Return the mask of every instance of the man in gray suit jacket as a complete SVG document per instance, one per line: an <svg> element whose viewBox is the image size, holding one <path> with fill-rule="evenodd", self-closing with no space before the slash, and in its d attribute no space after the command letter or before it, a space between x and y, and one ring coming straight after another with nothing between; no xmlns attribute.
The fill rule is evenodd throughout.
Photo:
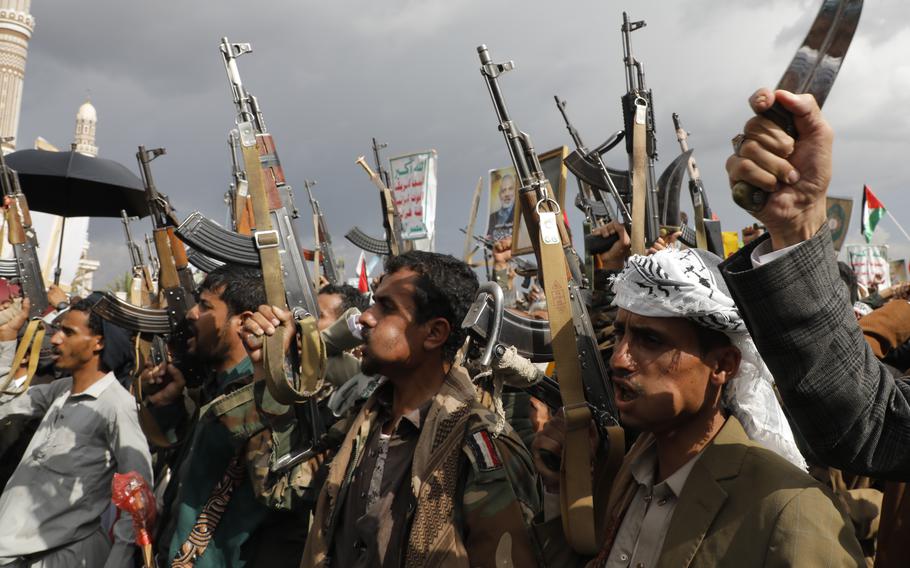
<svg viewBox="0 0 910 568"><path fill-rule="evenodd" d="M722 265L723 275L760 352L774 376L792 425L803 446L826 464L855 473L896 480L910 480L910 381L895 379L876 358L864 340L849 303L846 288L840 280L826 217L825 196L831 177L833 133L812 96L760 89L749 100L756 115L746 123L742 136L734 139L735 152L726 163L731 186L741 179L769 193L765 208L752 215L767 227L768 235L750 244ZM798 134L796 141L760 113L777 102L793 113Z"/></svg>

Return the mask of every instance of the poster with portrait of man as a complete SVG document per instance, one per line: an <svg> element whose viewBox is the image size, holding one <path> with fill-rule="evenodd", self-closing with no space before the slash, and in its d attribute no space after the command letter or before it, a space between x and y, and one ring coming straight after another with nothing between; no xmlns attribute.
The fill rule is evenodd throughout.
<svg viewBox="0 0 910 568"><path fill-rule="evenodd" d="M486 232L486 237L494 242L504 239L511 239L515 213L515 206L517 199L518 182L514 166L490 170L489 175L490 187L488 205L488 220Z"/></svg>

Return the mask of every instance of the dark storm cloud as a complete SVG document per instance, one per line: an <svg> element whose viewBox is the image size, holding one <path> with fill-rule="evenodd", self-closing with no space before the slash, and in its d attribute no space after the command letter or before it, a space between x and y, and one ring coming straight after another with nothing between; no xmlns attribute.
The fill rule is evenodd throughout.
<svg viewBox="0 0 910 568"><path fill-rule="evenodd" d="M167 146L168 154L153 163L157 183L184 215L198 208L221 222L225 215L221 198L228 182L227 133L233 123L233 107L217 47L220 37L252 42L254 53L239 60L244 83L261 101L267 125L274 134L289 182L298 188L302 235L311 233L302 180L319 179L316 191L350 276L357 253L342 236L354 224L377 236L381 234L376 192L353 160L368 152L372 135L389 143L390 155L431 148L439 151L438 250L460 252L470 197L478 176L509 162L481 76L475 46L487 42L495 60L515 59L518 70L502 77L502 86L515 121L532 136L539 151L570 142L551 98L556 93L568 100L571 115L588 144L596 144L621 127L619 99L624 88L619 29L623 8L649 25L633 36L636 56L643 62L654 90L662 168L678 153L669 114L679 112L688 130L714 207L729 231L739 229L750 221L729 199L723 166L731 139L748 115L745 99L755 87L776 82L818 10L818 1L581 2L566 4L509 1L263 2L57 2L34 0L37 29L31 43L20 129L20 148L41 134L63 148L72 140L74 113L89 89L99 115L98 142L102 155L134 168L136 145ZM901 54L910 49L905 4L891 0L867 5L854 48L827 106L832 120L850 139L838 142L837 193L857 197L862 181L872 179L886 205L908 176L893 156L910 150L895 126L866 118L907 112L910 72ZM95 282L102 286L126 269L126 251L117 258L122 233L117 221L92 221L92 257L104 261ZM888 75L888 88L868 93L869 72ZM615 150L609 161L620 166L627 160ZM902 204L894 197L892 211L900 217Z"/></svg>

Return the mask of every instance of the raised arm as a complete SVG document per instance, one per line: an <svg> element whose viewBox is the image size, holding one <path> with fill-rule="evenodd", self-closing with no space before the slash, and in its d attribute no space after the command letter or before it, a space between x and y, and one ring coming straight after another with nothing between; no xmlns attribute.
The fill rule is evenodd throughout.
<svg viewBox="0 0 910 568"><path fill-rule="evenodd" d="M769 236L753 242L722 265L724 276L759 350L773 374L793 426L817 456L827 464L855 473L902 480L910 476L910 383L895 380L865 342L839 277L825 215L825 196L831 177L831 153L833 134L812 97L762 89L749 100L755 113L765 110L777 100L793 113L799 138L795 140L769 120L757 115L744 128L745 139L726 163L731 185L741 179L770 193L766 207L752 214L768 229Z"/></svg>

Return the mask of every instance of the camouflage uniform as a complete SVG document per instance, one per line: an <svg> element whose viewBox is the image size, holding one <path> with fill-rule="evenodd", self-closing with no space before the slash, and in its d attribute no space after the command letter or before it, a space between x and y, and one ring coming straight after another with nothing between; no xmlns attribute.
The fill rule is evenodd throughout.
<svg viewBox="0 0 910 568"><path fill-rule="evenodd" d="M541 506L539 483L528 451L509 427L495 439L490 433L497 419L477 401L475 389L465 369L454 367L439 392L432 400L420 429L409 477L414 506L410 510L410 528L403 557L405 566L534 566L539 564L539 549L528 527ZM377 422L377 399L381 394L382 387L367 402L350 424L345 440L331 464L327 481L321 490L301 567L332 566L332 542L345 498L352 498L348 492L352 473L362 461L364 447L371 431L381 426Z"/></svg>

